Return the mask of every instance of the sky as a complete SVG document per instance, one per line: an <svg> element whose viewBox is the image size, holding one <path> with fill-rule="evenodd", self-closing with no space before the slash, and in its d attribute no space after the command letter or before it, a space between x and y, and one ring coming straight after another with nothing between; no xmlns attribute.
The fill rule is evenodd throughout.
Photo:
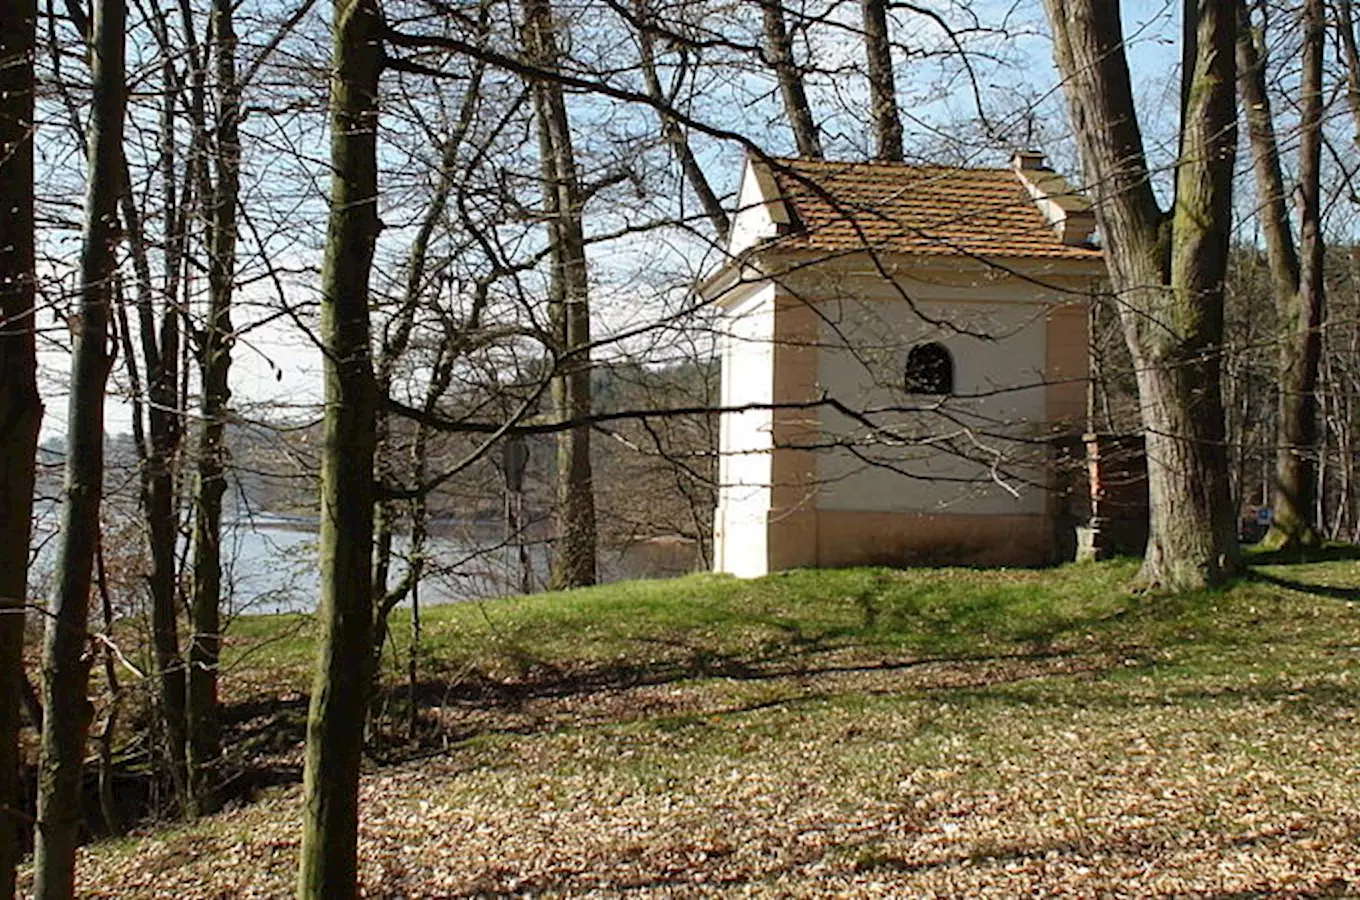
<svg viewBox="0 0 1360 900"><path fill-rule="evenodd" d="M321 398L321 358L313 335L286 317L260 327L259 319L273 313L273 282L253 270L250 284L241 289L235 324L243 329L235 349L232 373L233 405L248 417L256 407L274 406L294 418L317 415ZM1047 39L1042 34L1039 3L981 0L973 4L981 19L1017 22L1025 35L1008 44L1021 70L984 72L984 89L995 98L993 113L1003 119L1014 111L1006 103L1039 100L1040 121L1030 121L1053 165L1071 174L1076 162L1070 143L1064 139L1060 102ZM1156 164L1156 136L1174 129L1174 73L1178 62L1176 3L1137 0L1124 4L1125 33L1144 125ZM648 233L626 245L614 244L591 260L601 292L596 308L623 310L605 328L626 328L645 318L644 306L631 302L649 265L663 259L678 269L699 245ZM972 115L971 96L956 79L942 97L937 90L941 71L928 69L919 73L930 84L913 85L911 69L900 70L909 143L942 149L950 143L925 125ZM46 407L42 431L45 441L65 432L69 357L64 323L53 317L41 322L40 374ZM266 175L293 186L311 177L320 186L315 157L323 146L318 135L307 133L306 123L269 122L259 134L271 143L310 146L295 167L313 169ZM729 191L735 189L741 156L740 148L711 146L705 154L716 184ZM273 263L302 272L289 290L315 298L314 254L304 247L289 264L287 253ZM864 136L850 133L844 122L828 121L829 153L845 157ZM113 434L130 431L131 406L115 396L106 404L106 430ZM70 294L78 248L68 234L53 257L72 261L61 278ZM75 195L80 186L73 183L61 189L69 195L68 216L79 213ZM991 166L1002 162L999 149L969 162ZM314 204L300 204L296 215L323 217L325 212ZM814 107L818 104L818 91L843 90L843 85L812 85ZM829 57L843 51L847 64L858 47L848 44L838 51L832 46ZM775 151L784 138L768 136ZM909 98L924 98L923 106L910 106ZM275 226L273 241L288 229ZM118 373L115 388L125 382Z"/></svg>

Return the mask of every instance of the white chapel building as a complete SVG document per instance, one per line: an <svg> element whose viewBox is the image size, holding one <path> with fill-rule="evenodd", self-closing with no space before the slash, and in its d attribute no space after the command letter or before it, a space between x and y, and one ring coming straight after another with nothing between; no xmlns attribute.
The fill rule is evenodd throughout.
<svg viewBox="0 0 1360 900"><path fill-rule="evenodd" d="M1058 512L1051 461L1055 438L1081 433L1085 428L1089 303L1105 280L1104 257L1092 241L1096 223L1088 202L1032 153L1020 153L1009 168L983 169L750 158L746 163L725 266L701 287L721 311L722 415L714 558L716 570L749 577L795 567L877 564L1040 565L1056 559Z"/></svg>

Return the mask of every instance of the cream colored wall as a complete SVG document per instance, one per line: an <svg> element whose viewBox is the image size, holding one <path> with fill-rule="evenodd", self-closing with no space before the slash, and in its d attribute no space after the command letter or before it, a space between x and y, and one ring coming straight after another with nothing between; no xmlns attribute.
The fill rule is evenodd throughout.
<svg viewBox="0 0 1360 900"><path fill-rule="evenodd" d="M824 438L854 444L854 451L840 449L818 454L818 507L825 510L1010 515L1043 514L1047 508L1045 449L1016 439L1040 437L1048 429L1047 342L1050 314L1073 298L1017 280L940 278L898 280L909 301L878 277L808 274L785 281L791 292L824 298L816 304L822 316L818 387L853 410L902 409L872 416L881 432L836 411L823 414ZM902 385L906 351L912 346L930 340L948 347L955 363L955 396L944 398L907 394Z"/></svg>
<svg viewBox="0 0 1360 900"><path fill-rule="evenodd" d="M773 414L767 407L720 415L719 495L715 516L715 570L745 577L760 576L768 571L768 516L771 504ZM775 346L775 286L766 283L739 287L729 299L720 341L722 366L722 406L770 405L773 399Z"/></svg>
<svg viewBox="0 0 1360 900"><path fill-rule="evenodd" d="M896 411L875 419L910 440L889 447L851 418L825 408L734 413L721 416L720 499L715 514L715 569L748 578L791 566L866 563L892 559L983 564L1033 564L1047 561L1052 544L1046 446L1015 441L1078 428L1084 407L1086 344L1083 298L1093 283L1089 272L1038 274L1054 287L1037 286L1020 279L965 275L958 264L948 268L911 270L916 277L899 279L909 303L874 271L829 276L823 267L803 268L767 284L742 285L724 296L726 334L722 342L724 406L807 402L825 392L856 411L878 407L931 406L938 400L906 394L901 383L907 348L933 339L947 345L955 359L956 393L937 410ZM828 440L853 442L870 460L910 471L915 479L860 460L847 450L799 449ZM971 458L940 452L931 444L949 434Z"/></svg>

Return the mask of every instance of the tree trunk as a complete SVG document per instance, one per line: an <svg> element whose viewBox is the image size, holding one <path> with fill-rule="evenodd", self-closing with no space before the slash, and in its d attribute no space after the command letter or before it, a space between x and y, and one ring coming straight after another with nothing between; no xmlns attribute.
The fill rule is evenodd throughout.
<svg viewBox="0 0 1360 900"><path fill-rule="evenodd" d="M559 421L588 418L592 410L589 303L581 192L572 143L565 96L560 84L542 79L533 85L538 122L551 260L549 314L557 346L552 388L554 412ZM557 439L557 530L551 582L552 589L567 589L596 583L596 530L589 425L581 425L559 432ZM542 68L553 69L559 62L550 0L524 0L526 38L531 56Z"/></svg>
<svg viewBox="0 0 1360 900"><path fill-rule="evenodd" d="M870 109L875 139L875 160L891 162L902 162L904 158L903 133L896 97L894 72L886 9L886 0L860 0L862 14L870 96Z"/></svg>
<svg viewBox="0 0 1360 900"><path fill-rule="evenodd" d="M176 210L175 102L173 62L167 58L163 64L165 92L161 125L163 187L165 195L165 293L158 341L145 248L139 229L136 233L139 263L139 307L148 392L147 419L151 445L143 461L143 503L148 522L152 567L150 582L153 647L171 772L178 800L184 804L188 797L185 746L185 695L184 660L179 647L178 540L178 493L175 469L183 439L178 400L179 376L179 311L175 304L185 244L185 217ZM136 202L123 159L124 185L122 200L131 235Z"/></svg>
<svg viewBox="0 0 1360 900"><path fill-rule="evenodd" d="M113 752L122 695L122 690L115 663L113 646L105 644L102 654L107 692L107 711L105 721L96 738L99 759L98 792L100 810L107 833L117 835L123 832L123 819L114 788L114 765ZM113 608L109 590L102 539L96 547L96 580L102 615L102 624L106 634L112 633L114 621Z"/></svg>
<svg viewBox="0 0 1360 900"><path fill-rule="evenodd" d="M178 646L177 488L174 470L182 435L178 398L179 344L179 312L171 301L165 304L158 331L153 299L149 256L136 196L131 189L126 157L121 162L123 185L120 198L125 238L130 248L136 277L136 308L147 378L147 402L142 402L135 351L121 296L117 311L125 367L133 393L133 433L140 461L141 501L148 528L148 548L152 570L148 579L155 664L160 688L161 710L176 795L184 799L184 702L183 663ZM174 196L167 189L166 218L167 269L178 271L182 242L175 234ZM166 297L174 297L176 279L167 277ZM167 96L167 107L174 98Z"/></svg>
<svg viewBox="0 0 1360 900"><path fill-rule="evenodd" d="M216 180L210 203L209 307L199 355L202 383L201 412L203 420L198 449L197 493L193 527L193 590L190 607L192 634L189 655L187 721L187 746L191 812L198 816L216 810L215 786L212 768L220 754L218 667L221 642L221 522L226 468L225 429L230 397L229 379L233 336L231 313L234 289L240 154L238 122L240 94L236 76L236 39L231 0L214 0L212 12L215 69L217 77Z"/></svg>
<svg viewBox="0 0 1360 900"><path fill-rule="evenodd" d="M0 90L0 209L7 211L0 219L0 562L0 900L14 897L16 872L26 828L20 776L19 734L22 704L24 630L37 444L43 408L36 385L36 340L34 214L34 72L36 0L12 0L0 12Z"/></svg>
<svg viewBox="0 0 1360 900"><path fill-rule="evenodd" d="M1176 207L1169 216L1160 211L1152 191L1123 48L1119 3L1108 0L1046 0L1059 65L1097 215L1106 241L1106 256L1123 329L1136 369L1148 457L1151 529L1140 582L1149 587L1180 592L1222 582L1236 570L1240 558L1228 486L1220 376L1223 329L1223 277L1226 269L1235 140L1235 10L1230 5L1187 2L1185 14L1193 18L1196 44L1186 101L1176 177Z"/></svg>
<svg viewBox="0 0 1360 900"><path fill-rule="evenodd" d="M795 59L784 16L781 0L761 0L766 61L774 68L784 107L793 131L799 156L820 160L823 156L818 130L812 116L803 81L802 73Z"/></svg>
<svg viewBox="0 0 1360 900"><path fill-rule="evenodd" d="M179 648L179 609L177 543L178 539L178 511L175 463L182 442L178 409L178 340L162 341L158 364L148 367L148 414L151 442L143 493L150 539L152 570L149 581L155 663L173 780L181 803L186 795L185 750L185 702L184 661ZM168 323L180 315L172 306L164 312Z"/></svg>
<svg viewBox="0 0 1360 900"><path fill-rule="evenodd" d="M1298 186L1301 260L1295 263L1296 290L1278 294L1279 325L1278 414L1274 477L1271 496L1272 524L1263 546L1280 551L1319 545L1320 539L1315 517L1317 501L1317 463L1319 448L1317 385L1324 301L1324 250L1320 185L1323 107L1322 80L1325 12L1322 0L1307 0L1302 13L1304 34ZM1281 226L1288 228L1287 217Z"/></svg>
<svg viewBox="0 0 1360 900"><path fill-rule="evenodd" d="M1341 55L1345 66L1347 88L1346 92L1347 104L1352 116L1353 141L1360 146L1360 49L1357 48L1352 0L1335 0L1334 5L1337 16L1337 28L1340 38Z"/></svg>
<svg viewBox="0 0 1360 900"><path fill-rule="evenodd" d="M383 65L383 21L379 0L335 0L331 100L331 155L333 171L328 235L322 273L322 331L326 379L325 437L322 464L320 549L321 591L319 615L322 627L310 704L304 780L304 817L297 896L330 900L357 897L358 788L372 643L372 572L376 388L369 343L369 279L379 224L377 212L377 166L378 84Z"/></svg>
<svg viewBox="0 0 1360 900"><path fill-rule="evenodd" d="M88 137L88 180L81 265L80 304L75 330L69 407L63 508L55 592L49 609L43 655L44 704L35 860L35 897L41 900L73 897L75 853L81 820L80 791L85 746L91 711L86 693L88 680L88 618L93 563L99 530L99 513L102 490L104 389L112 359L106 347L117 241L116 212L122 177L122 141L125 101L124 52L126 10L123 0L101 0L95 3L91 41L92 113Z"/></svg>
<svg viewBox="0 0 1360 900"><path fill-rule="evenodd" d="M166 752L176 797L183 809L188 809L188 776L186 764L186 707L185 662L179 646L180 562L178 551L180 500L178 465L183 443L183 406L180 395L182 364L180 288L187 249L191 175L183 171L177 152L177 120L184 97L163 11L152 21L161 53L160 173L162 194L160 247L163 263L158 314L152 275L150 242L138 203L146 200L134 188L126 154L122 157L123 187L120 197L124 234L134 269L141 355L146 371L146 402L142 401L135 349L121 297L116 311L124 356L123 361L133 393L133 435L139 453L142 509L147 519L148 547L152 570L148 579L151 607L152 639ZM182 179L185 191L177 190Z"/></svg>
<svg viewBox="0 0 1360 900"><path fill-rule="evenodd" d="M1267 247L1267 257L1273 290L1277 298L1296 293L1299 286L1299 257L1290 225L1287 192L1285 187L1271 103L1266 84L1265 61L1251 29L1246 0L1238 0L1238 13L1241 25L1238 30L1236 46L1244 119L1247 124L1260 209L1260 220Z"/></svg>

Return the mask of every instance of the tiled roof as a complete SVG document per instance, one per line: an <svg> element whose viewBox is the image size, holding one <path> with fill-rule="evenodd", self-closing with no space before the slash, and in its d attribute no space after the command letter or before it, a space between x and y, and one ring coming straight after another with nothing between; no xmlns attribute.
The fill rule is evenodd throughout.
<svg viewBox="0 0 1360 900"><path fill-rule="evenodd" d="M777 246L828 252L843 252L866 248L886 253L1096 260L1102 255L1091 245L1065 245L1041 212L1013 169L973 169L881 163L858 163L781 159L770 162L770 171L791 219L790 233L775 242Z"/></svg>

